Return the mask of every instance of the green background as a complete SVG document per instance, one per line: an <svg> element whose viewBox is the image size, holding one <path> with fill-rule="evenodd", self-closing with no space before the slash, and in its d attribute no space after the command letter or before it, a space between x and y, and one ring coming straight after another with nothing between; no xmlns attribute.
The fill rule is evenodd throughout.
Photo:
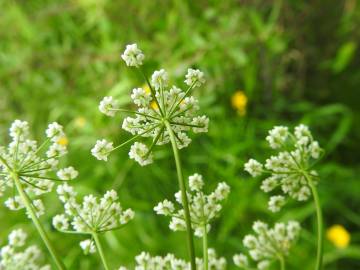
<svg viewBox="0 0 360 270"><path fill-rule="evenodd" d="M243 250L242 239L251 229L252 222L259 219L272 223L278 220L298 219L304 228L297 246L293 248L287 261L289 269L312 269L315 258L315 212L311 202L290 204L278 214L271 214L266 208L268 195L259 190L260 179L251 179L243 170L243 165L250 156L262 160L271 153L264 139L272 125L288 125L292 127L301 122L310 125L314 136L326 151L326 155L317 168L321 176L319 190L327 228L334 224L342 224L351 233L351 245L345 249L337 249L331 242L325 241L325 269L352 270L360 269L359 195L360 155L360 92L360 6L356 0L272 1L179 1L120 1L100 0L42 1L38 0L18 1L0 0L0 137L2 146L8 143L7 131L11 122L17 118L29 121L34 137L42 141L47 123L55 120L64 125L69 139L69 153L66 163L76 166L81 175L74 184L80 194L101 194L112 187L119 192L123 206L134 208L137 218L122 230L103 236L107 257L113 270L120 265L133 265L135 255L144 250L161 256L169 252L186 259L185 233L172 233L168 228L168 219L156 216L151 208L159 201L170 197L178 190L174 164L170 147L158 147L155 151L156 163L142 168L128 159L128 146L113 154L107 163L97 161L89 153L97 138L105 137L119 143L129 138L129 134L121 130L122 116L108 119L98 111L97 105L104 95L112 95L121 101L122 106L128 106L131 89L145 84L135 71L126 67L120 56L126 44L136 42L146 55L145 68L150 76L153 69L165 68L171 75L172 81L181 85L188 66L199 68L206 73L207 83L195 94L200 98L201 110L211 118L209 133L193 136L193 144L180 152L186 176L198 172L204 175L207 191L212 191L218 181L225 181L233 188L220 216L215 222L209 238L209 246L228 259L229 269L233 269L232 255ZM64 235L51 229L51 217L63 209L55 194L46 194L45 199L46 215L41 218L67 265L72 269L101 269L99 256L83 256L78 244L84 237ZM5 244L8 233L15 228L22 227L31 234L30 241L44 248L30 223L21 212L12 212L1 206L0 211L0 246ZM238 90L244 91L248 98L247 114L241 118L231 105L231 97ZM201 256L201 239L196 239L197 251ZM79 118L85 120L85 125L79 125Z"/></svg>

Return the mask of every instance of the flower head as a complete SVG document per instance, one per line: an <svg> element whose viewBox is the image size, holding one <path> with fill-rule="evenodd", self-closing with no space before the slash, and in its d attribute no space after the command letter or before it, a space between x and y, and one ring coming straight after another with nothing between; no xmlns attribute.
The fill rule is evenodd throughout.
<svg viewBox="0 0 360 270"><path fill-rule="evenodd" d="M81 234L103 233L112 230L117 230L134 218L134 212L130 209L123 210L119 202L117 193L113 190L107 191L101 199L93 195L88 195L84 197L81 203L76 202L76 193L73 188L65 183L58 187L57 191L60 200L64 203L65 213L58 215L53 218L53 224L56 229L65 233L74 232Z"/></svg>
<svg viewBox="0 0 360 270"><path fill-rule="evenodd" d="M126 63L126 65L130 66L134 66L137 67L142 65L142 61L143 61L145 57L141 50L138 48L137 44L130 44L132 45L127 45L125 50L121 57Z"/></svg>
<svg viewBox="0 0 360 270"><path fill-rule="evenodd" d="M272 196L269 201L269 209L274 212L278 212L285 203L286 195L298 201L305 201L311 196L310 182L317 183L318 176L316 171L311 168L314 163L320 156L323 151L319 146L318 142L314 140L308 127L301 124L295 128L292 134L287 127L281 126L275 126L269 133L266 139L270 147L278 151L277 155L270 156L263 164L251 158L244 166L245 170L254 177L264 174L270 174L262 183L261 188L264 192L271 192L280 187L284 195L280 195Z"/></svg>
<svg viewBox="0 0 360 270"><path fill-rule="evenodd" d="M72 167L58 170L59 159L67 153L66 144L59 144L59 140L66 137L62 126L56 122L49 124L45 132L47 139L39 146L38 142L30 138L28 122L15 120L10 127L9 133L12 140L7 147L0 147L0 196L4 195L7 189L14 190L16 186L16 181L20 182L23 189L30 198L38 216L44 213L45 210L41 200L37 198L39 195L50 192L55 185L55 181L70 180L77 177L77 171ZM14 192L9 192L10 196L4 203L11 210L16 210L23 209L24 205L21 199Z"/></svg>
<svg viewBox="0 0 360 270"><path fill-rule="evenodd" d="M207 195L203 191L203 181L202 176L198 174L195 174L189 177L189 183L190 191L187 195L190 206L190 214L193 228L196 236L201 237L210 230L210 222L217 217L222 208L221 202L226 199L230 191L230 187L224 182L219 183L215 191ZM174 231L182 231L186 230L184 211L182 208L176 210L175 204L167 200L165 200L153 208L155 212L160 215L170 216L172 218L169 225L169 228ZM176 202L181 205L181 193L179 190L175 195Z"/></svg>
<svg viewBox="0 0 360 270"><path fill-rule="evenodd" d="M333 225L328 229L326 233L327 239L333 243L337 248L345 248L349 245L350 241L350 233L341 225Z"/></svg>
<svg viewBox="0 0 360 270"><path fill-rule="evenodd" d="M116 109L118 109L118 105L117 101L112 98L114 97L109 96L105 96L101 102L100 101L99 108L100 112L101 112L106 115L112 117L114 117L116 112Z"/></svg>
<svg viewBox="0 0 360 270"><path fill-rule="evenodd" d="M199 108L198 101L195 97L190 95L192 89L201 85L205 82L204 75L201 71L193 69L188 70L185 81L188 87L185 91L176 86L170 86L168 74L163 68L153 73L149 81L143 73L149 87L145 88L136 88L132 90L131 98L137 108L135 111L118 108L117 104L113 97L105 97L100 103L99 108L101 112L109 116L113 117L116 112L124 112L132 115L123 119L122 128L133 135L129 140L115 147L111 143L104 140L98 141L92 151L92 153L97 159L106 161L109 153L127 143L134 142L129 152L129 156L143 166L152 163L153 159L151 153L154 146L168 144L173 137L178 149L186 147L190 144L191 140L188 135L191 130L195 133L202 133L208 131L209 120L207 116L197 114ZM126 61L127 65L139 67L142 63L143 55L135 43L132 45L128 45L122 57ZM152 143L148 147L143 143L137 142L141 137L150 139ZM141 61L136 60L140 55ZM138 68L141 73L142 69Z"/></svg>
<svg viewBox="0 0 360 270"><path fill-rule="evenodd" d="M8 245L4 246L0 248L0 269L29 269L50 270L50 265L45 265L41 266L42 256L40 249L34 245L26 248L20 249L24 247L27 235L22 229L18 229L11 232L8 237Z"/></svg>
<svg viewBox="0 0 360 270"><path fill-rule="evenodd" d="M246 110L248 101L248 99L244 92L242 91L237 91L232 95L231 100L231 104L233 108L237 111L240 116L244 116L246 114Z"/></svg>
<svg viewBox="0 0 360 270"><path fill-rule="evenodd" d="M101 140L97 140L96 144L95 145L91 150L92 155L96 157L98 160L102 160L107 161L108 157L108 156L113 149L114 149L113 144L112 142L108 142L107 140L103 139Z"/></svg>
<svg viewBox="0 0 360 270"><path fill-rule="evenodd" d="M87 239L85 240L84 240L80 242L80 246L83 251L85 255L92 254L96 252L96 248L93 240L91 239Z"/></svg>
<svg viewBox="0 0 360 270"><path fill-rule="evenodd" d="M297 241L300 231L300 224L296 221L290 221L287 223L276 223L272 229L265 223L257 220L253 225L254 234L246 235L243 240L244 247L249 250L249 254L252 260L254 260L257 264L257 269L268 269L272 262L279 259L279 257L283 257L287 256L292 245ZM236 266L246 269L252 268L250 265L249 257L241 253L234 256L233 259Z"/></svg>
<svg viewBox="0 0 360 270"><path fill-rule="evenodd" d="M164 256L152 256L147 252L142 252L135 257L136 266L135 267L136 270L148 269L149 270L168 270L172 269L181 270L191 270L190 263L182 259L175 258L175 255L171 254L170 253ZM217 257L216 251L210 247L208 250L208 269L225 270L226 268L226 259L222 257ZM201 270L205 269L203 260L199 258L196 258L197 269ZM118 270L125 270L128 268L121 266Z"/></svg>

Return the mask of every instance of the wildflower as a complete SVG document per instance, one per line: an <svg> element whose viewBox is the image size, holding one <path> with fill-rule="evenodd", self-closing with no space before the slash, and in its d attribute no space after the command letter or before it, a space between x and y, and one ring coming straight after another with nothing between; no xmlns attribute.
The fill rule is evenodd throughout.
<svg viewBox="0 0 360 270"><path fill-rule="evenodd" d="M129 66L133 66L137 67L142 65L142 61L145 59L144 55L140 49L138 48L137 44L130 44L132 45L127 45L125 50L123 54L121 55L122 59L127 63L125 64Z"/></svg>
<svg viewBox="0 0 360 270"><path fill-rule="evenodd" d="M47 129L46 132L47 137L51 139L53 142L57 142L60 138L64 137L63 127L56 122L50 123Z"/></svg>
<svg viewBox="0 0 360 270"><path fill-rule="evenodd" d="M246 113L247 104L248 100L247 97L243 91L236 91L231 98L231 103L233 108L237 111L240 116L244 116Z"/></svg>
<svg viewBox="0 0 360 270"><path fill-rule="evenodd" d="M64 214L58 215L53 218L53 224L56 229L62 232L75 232L81 234L103 233L112 230L117 230L130 221L134 216L132 209L123 210L118 200L117 193L113 190L106 192L103 197L99 199L93 195L88 195L84 197L82 203L80 204L75 200L76 193L73 188L65 183L58 187L57 191L59 198L64 204L65 212Z"/></svg>
<svg viewBox="0 0 360 270"><path fill-rule="evenodd" d="M50 265L45 265L41 266L40 263L42 260L42 255L40 250L37 246L33 245L26 248L21 251L20 248L24 246L26 241L27 235L22 229L18 229L11 232L8 237L8 244L0 249L0 269L29 269L50 270Z"/></svg>
<svg viewBox="0 0 360 270"><path fill-rule="evenodd" d="M20 247L25 245L25 241L27 237L27 234L21 229L17 229L19 230L14 230L10 233L8 237L9 245L12 246L16 247Z"/></svg>
<svg viewBox="0 0 360 270"><path fill-rule="evenodd" d="M108 156L113 149L114 149L113 144L112 142L108 142L107 140L103 139L101 140L97 140L96 144L95 145L91 150L92 155L96 157L98 160L102 160L107 161L108 157Z"/></svg>
<svg viewBox="0 0 360 270"><path fill-rule="evenodd" d="M101 102L100 101L99 108L100 112L101 112L106 115L112 117L114 117L117 109L118 109L117 101L112 98L114 97L109 96L105 96Z"/></svg>
<svg viewBox="0 0 360 270"><path fill-rule="evenodd" d="M273 211L271 212L276 212L280 211L280 209L284 206L285 202L285 198L283 196L279 195L270 197L268 205L269 205L269 210Z"/></svg>
<svg viewBox="0 0 360 270"><path fill-rule="evenodd" d="M78 172L71 166L70 167L64 168L58 171L57 174L58 178L62 180L70 180L74 179L78 176Z"/></svg>
<svg viewBox="0 0 360 270"><path fill-rule="evenodd" d="M210 193L209 195L205 195L202 190L204 185L202 176L198 174L195 174L189 177L189 183L190 191L187 195L190 206L190 214L193 228L196 236L201 237L210 230L210 222L218 215L221 210L221 202L226 199L230 191L229 186L223 182L218 184L218 185L214 192ZM176 209L173 202L165 200L153 208L155 212L160 215L170 216L172 218L169 226L172 231L184 231L186 228L184 213L184 209ZM177 203L181 204L181 193L180 191L175 194L175 197Z"/></svg>
<svg viewBox="0 0 360 270"><path fill-rule="evenodd" d="M191 270L190 263L184 260L176 258L174 255L169 253L165 256L152 256L146 252L142 252L134 258L136 263L135 269L142 270L140 269L159 270L167 270L171 269L182 270ZM217 257L215 250L209 247L208 252L208 263L209 265L208 269L225 270L226 268L226 262L225 258L221 257ZM197 269L205 269L203 260L199 258L196 258ZM128 268L121 266L118 270L125 270Z"/></svg>
<svg viewBox="0 0 360 270"><path fill-rule="evenodd" d="M59 158L67 153L66 147L66 143L59 143L59 141L66 137L62 126L56 122L49 124L45 132L47 138L39 147L37 141L30 139L28 122L15 120L10 127L9 133L12 140L7 147L0 147L0 175L2 179L0 181L0 196L4 195L7 189L16 190L21 197L11 192L12 195L5 201L5 205L11 210L19 210L27 207L27 216L32 217L29 209L34 210L35 216L40 216L45 212L45 208L41 200L35 197L52 191L56 181L65 180L65 172L72 168L71 180L76 178L75 169L71 167L64 169L58 169ZM32 202L32 207L26 206L22 193L19 189L25 192ZM57 177L56 177L56 171L58 171ZM66 180L70 180L69 176Z"/></svg>
<svg viewBox="0 0 360 270"><path fill-rule="evenodd" d="M194 87L198 87L205 83L205 80L204 73L197 69L195 69L189 68L187 73L185 77L186 79L184 82L189 86L194 85Z"/></svg>
<svg viewBox="0 0 360 270"><path fill-rule="evenodd" d="M67 137L64 136L64 137L59 138L57 142L59 144L63 146L67 146L69 142L67 138Z"/></svg>
<svg viewBox="0 0 360 270"><path fill-rule="evenodd" d="M248 249L251 259L257 263L257 269L268 269L272 262L279 259L287 256L292 245L297 241L300 231L300 224L296 221L290 221L287 223L276 223L272 229L267 224L257 220L253 225L254 234L246 235L243 240L244 246ZM234 256L233 260L236 266L245 269L254 268L250 266L249 257L241 253Z"/></svg>
<svg viewBox="0 0 360 270"><path fill-rule="evenodd" d="M254 177L261 175L263 170L263 165L257 161L253 159L250 159L244 166L245 171L246 171Z"/></svg>
<svg viewBox="0 0 360 270"><path fill-rule="evenodd" d="M164 88L168 86L168 76L167 72L163 69L156 71L152 74L151 81L152 84L155 89L156 90L160 90L160 88Z"/></svg>
<svg viewBox="0 0 360 270"><path fill-rule="evenodd" d="M292 134L286 126L275 126L269 133L266 139L270 147L279 151L277 154L270 157L266 160L264 165L253 159L251 159L245 164L244 169L254 177L264 174L271 174L262 182L261 189L265 192L271 192L280 187L284 196L280 195L271 197L268 205L271 211L276 212L280 210L285 204L285 195L299 201L306 201L311 195L311 185L317 183L318 176L316 171L311 168L314 163L320 156L323 150L319 146L318 142L314 140L308 127L301 124L295 128Z"/></svg>
<svg viewBox="0 0 360 270"><path fill-rule="evenodd" d="M329 241L330 241L338 248L345 248L349 245L350 241L350 233L341 225L333 225L327 230L326 235Z"/></svg>
<svg viewBox="0 0 360 270"><path fill-rule="evenodd" d="M100 103L99 108L102 113L112 117L117 111L132 114L132 116L125 117L122 124L122 128L133 135L131 139L119 145L114 147L109 143L105 141L98 141L92 151L92 153L97 159L106 161L109 154L114 150L126 144L142 138L151 138L151 146L135 141L129 153L130 158L134 160L143 166L153 162L153 157L151 154L154 146L167 144L171 141L170 137L175 137L176 147L179 149L186 147L192 142L187 133L191 130L195 133L202 133L208 131L209 120L207 116L200 116L196 114L199 108L197 99L190 95L192 89L200 86L205 82L204 75L200 70L189 69L185 81L189 88L185 91L175 86L170 86L168 73L163 68L153 72L150 80L146 79L148 87L136 88L132 90L131 98L138 110L133 111L118 108L113 97L105 97ZM139 67L142 63L144 56L135 43L127 46L122 57L128 66L136 66L141 73L142 71Z"/></svg>
<svg viewBox="0 0 360 270"><path fill-rule="evenodd" d="M80 246L83 251L85 255L92 254L96 252L96 248L94 242L90 239L88 239L80 242Z"/></svg>
<svg viewBox="0 0 360 270"><path fill-rule="evenodd" d="M148 164L152 163L152 156L147 147L145 144L137 142L135 142L131 147L129 154L129 156L130 158L135 160L136 161L142 166L148 165Z"/></svg>

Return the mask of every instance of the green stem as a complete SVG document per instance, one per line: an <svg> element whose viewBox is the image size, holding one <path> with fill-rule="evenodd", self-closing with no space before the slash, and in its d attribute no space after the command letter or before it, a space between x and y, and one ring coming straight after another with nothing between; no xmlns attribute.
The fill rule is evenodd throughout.
<svg viewBox="0 0 360 270"><path fill-rule="evenodd" d="M285 260L283 256L281 255L278 256L280 264L280 268L281 270L285 270L286 269L285 264Z"/></svg>
<svg viewBox="0 0 360 270"><path fill-rule="evenodd" d="M203 233L203 254L204 266L204 270L208 270L208 247L207 232L206 223L204 224Z"/></svg>
<svg viewBox="0 0 360 270"><path fill-rule="evenodd" d="M191 220L188 201L185 184L182 171L180 159L176 141L175 136L169 122L165 120L165 124L168 131L172 146L174 156L176 165L178 180L181 192L182 203L184 210L185 218L187 233L187 241L190 258L191 268L192 270L196 270L196 261L194 245L193 236L193 232L191 224Z"/></svg>
<svg viewBox="0 0 360 270"><path fill-rule="evenodd" d="M308 179L308 183L311 189L314 200L314 202L316 210L317 220L317 254L316 265L315 269L317 270L321 270L322 269L323 251L323 222L321 206L317 190L311 178L307 175L304 176Z"/></svg>
<svg viewBox="0 0 360 270"><path fill-rule="evenodd" d="M17 173L12 173L12 177L13 179L18 192L33 222L33 223L41 237L52 257L58 269L62 270L66 269L66 268L63 263L60 259L45 231L36 215L35 211L34 210L30 199L26 193L23 189Z"/></svg>
<svg viewBox="0 0 360 270"><path fill-rule="evenodd" d="M97 249L101 258L103 265L106 270L109 270L110 269L107 263L102 247L101 242L97 233L93 233L92 235L94 239L96 246Z"/></svg>

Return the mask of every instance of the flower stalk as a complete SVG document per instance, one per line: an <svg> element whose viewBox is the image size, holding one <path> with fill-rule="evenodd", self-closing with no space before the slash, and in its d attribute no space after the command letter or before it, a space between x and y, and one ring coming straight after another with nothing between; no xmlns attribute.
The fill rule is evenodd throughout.
<svg viewBox="0 0 360 270"><path fill-rule="evenodd" d="M311 189L314 200L315 210L316 208L317 224L317 256L315 269L317 270L321 270L322 269L323 249L323 222L322 211L320 202L317 190L315 186L310 177L306 174L305 175Z"/></svg>
<svg viewBox="0 0 360 270"><path fill-rule="evenodd" d="M207 226L205 222L204 226L203 239L203 256L204 266L204 270L208 270L208 248L207 231Z"/></svg>
<svg viewBox="0 0 360 270"><path fill-rule="evenodd" d="M55 263L57 268L60 270L65 270L66 268L63 263L60 259L51 242L43 227L38 219L34 210L31 202L28 196L25 191L24 191L20 182L18 174L15 172L12 173L12 178L15 184L17 190L32 220L34 225L46 246L52 257Z"/></svg>
<svg viewBox="0 0 360 270"><path fill-rule="evenodd" d="M187 234L187 242L190 259L191 267L192 270L196 270L196 261L194 244L193 237L193 232L191 224L191 220L188 201L186 193L186 187L183 176L180 158L176 142L175 136L171 127L168 121L165 121L165 123L170 139L172 146L176 167L179 185L181 192L182 203L184 211L185 217L186 226Z"/></svg>
<svg viewBox="0 0 360 270"><path fill-rule="evenodd" d="M96 232L92 234L92 236L95 242L96 247L98 251L102 262L105 269L108 270L110 269L107 262L103 249L101 243L99 236Z"/></svg>

